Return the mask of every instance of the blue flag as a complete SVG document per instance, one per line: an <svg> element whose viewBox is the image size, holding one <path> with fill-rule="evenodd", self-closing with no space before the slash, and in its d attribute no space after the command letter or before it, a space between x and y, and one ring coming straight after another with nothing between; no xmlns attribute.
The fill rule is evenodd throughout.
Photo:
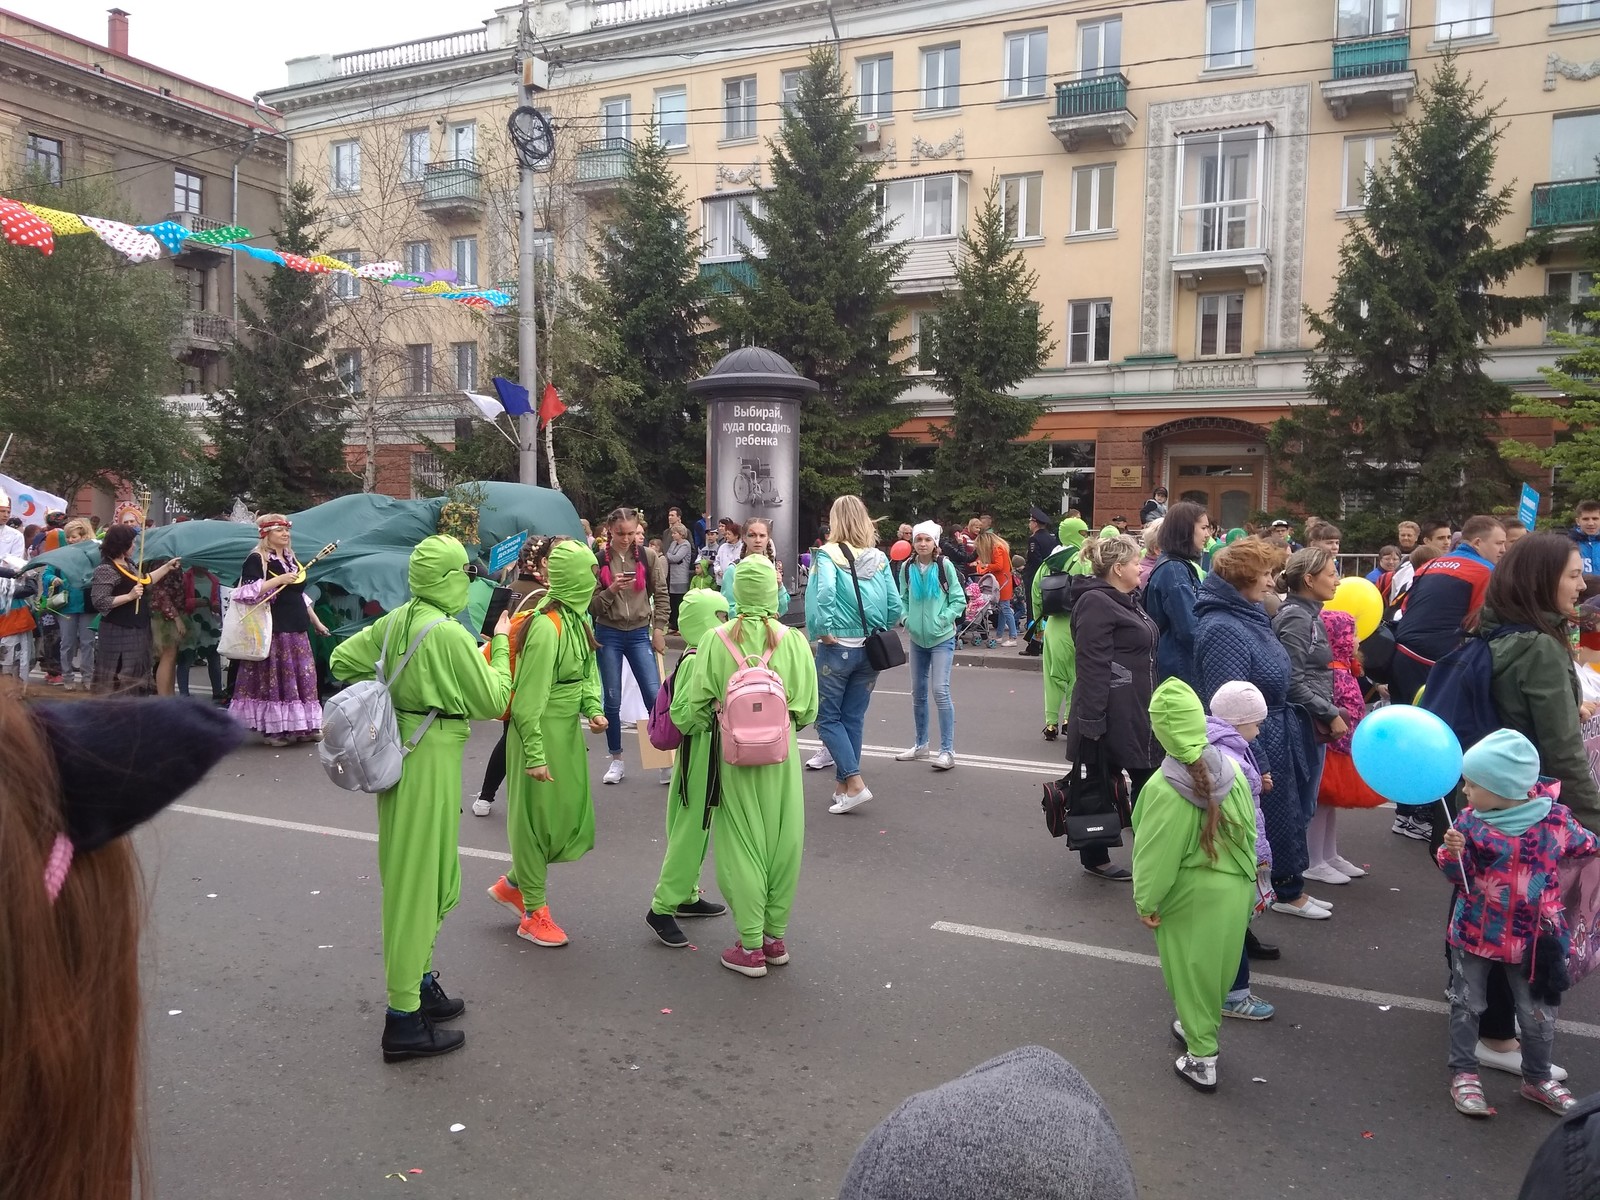
<svg viewBox="0 0 1600 1200"><path fill-rule="evenodd" d="M492 382L496 392L507 414L517 416L529 414L533 411L528 390L513 382L500 377L494 377Z"/></svg>

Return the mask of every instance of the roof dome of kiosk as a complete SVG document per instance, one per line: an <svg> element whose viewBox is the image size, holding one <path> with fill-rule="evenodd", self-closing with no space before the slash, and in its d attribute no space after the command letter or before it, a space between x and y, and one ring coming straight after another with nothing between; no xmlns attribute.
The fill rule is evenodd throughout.
<svg viewBox="0 0 1600 1200"><path fill-rule="evenodd" d="M723 357L702 377L689 383L687 388L691 394L734 393L748 395L763 395L798 396L819 391L818 384L800 375L793 365L780 355L768 349L753 346L735 349Z"/></svg>

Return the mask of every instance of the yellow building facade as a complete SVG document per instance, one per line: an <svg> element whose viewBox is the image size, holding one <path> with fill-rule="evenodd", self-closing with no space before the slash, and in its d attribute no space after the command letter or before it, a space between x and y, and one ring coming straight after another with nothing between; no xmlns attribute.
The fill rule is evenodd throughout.
<svg viewBox="0 0 1600 1200"><path fill-rule="evenodd" d="M1048 440L1062 502L1101 520L1133 512L1156 484L1206 503L1228 526L1277 501L1263 430L1305 395L1305 366L1313 350L1303 313L1328 301L1342 237L1360 216L1364 173L1388 154L1395 123L1415 112L1417 85L1452 51L1505 124L1497 176L1514 190L1502 240L1538 227L1569 231L1600 220L1600 3L1562 0L1132 0L1120 6L1094 0L551 0L533 7L534 44L550 66L550 90L539 98L557 127L558 153L539 190L542 249L556 274L580 270L637 138L653 116L692 201L689 222L714 282L740 271L750 251L741 213L771 181L767 144L810 45L835 45L856 98L861 151L879 164L882 202L910 251L897 281L912 335L951 281L962 229L987 186L998 184L1013 235L1040 279L1036 297L1056 343L1050 365L1020 387L1045 407L1035 435ZM338 164L394 156L423 170L394 193L424 216L434 253L476 236L480 283L515 277L514 168L503 124L515 102L516 8L501 10L476 30L419 43L290 63L291 85L265 97L284 113L295 172L328 179L330 209L350 198ZM923 377L908 393L902 452L868 472L888 490L921 463L928 422L949 411L942 397ZM1556 355L1542 323L1513 331L1493 346L1490 374L1531 391ZM437 356L453 354L474 318L414 308L392 344L433 346L432 387L443 392ZM1510 288L1580 298L1592 283L1568 237ZM363 179L349 245L370 259L404 252L368 212L396 206ZM479 199L451 205L437 195L471 186Z"/></svg>

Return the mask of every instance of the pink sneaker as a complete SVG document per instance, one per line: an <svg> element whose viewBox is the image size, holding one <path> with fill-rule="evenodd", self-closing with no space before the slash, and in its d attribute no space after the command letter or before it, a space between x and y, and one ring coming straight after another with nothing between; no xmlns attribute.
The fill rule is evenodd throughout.
<svg viewBox="0 0 1600 1200"><path fill-rule="evenodd" d="M750 977L757 978L765 976L767 972L767 960L761 950L747 950L739 943L722 952L721 962L724 967Z"/></svg>
<svg viewBox="0 0 1600 1200"><path fill-rule="evenodd" d="M764 937L762 953L768 965L785 965L791 960L783 940L779 938Z"/></svg>

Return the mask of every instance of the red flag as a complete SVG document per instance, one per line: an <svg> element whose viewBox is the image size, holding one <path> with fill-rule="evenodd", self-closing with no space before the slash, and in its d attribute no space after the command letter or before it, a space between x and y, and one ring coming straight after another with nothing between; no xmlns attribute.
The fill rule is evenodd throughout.
<svg viewBox="0 0 1600 1200"><path fill-rule="evenodd" d="M567 411L567 407L561 399L553 384L548 383L541 396L538 414L541 423L547 423Z"/></svg>

